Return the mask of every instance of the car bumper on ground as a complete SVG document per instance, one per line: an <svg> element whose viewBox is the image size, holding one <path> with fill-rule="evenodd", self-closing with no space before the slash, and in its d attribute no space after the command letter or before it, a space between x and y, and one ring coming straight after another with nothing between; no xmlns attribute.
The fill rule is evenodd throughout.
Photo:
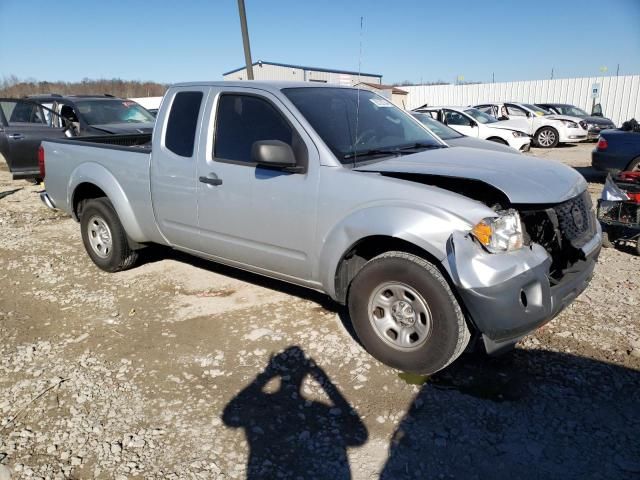
<svg viewBox="0 0 640 480"><path fill-rule="evenodd" d="M630 160L628 155L620 155L613 153L609 153L605 151L599 151L597 148L592 150L591 158L592 160L592 167L596 170L611 173L616 173L625 170Z"/></svg>
<svg viewBox="0 0 640 480"><path fill-rule="evenodd" d="M602 235L599 225L596 233L583 249L584 258L575 263L572 270L557 285L551 286L548 276L551 259L542 247L535 244L513 252L498 254L487 253L467 235L457 233L451 236L448 246L448 269L471 320L482 335L487 352L491 354L512 348L521 338L550 321L585 290L592 276L601 246Z"/></svg>

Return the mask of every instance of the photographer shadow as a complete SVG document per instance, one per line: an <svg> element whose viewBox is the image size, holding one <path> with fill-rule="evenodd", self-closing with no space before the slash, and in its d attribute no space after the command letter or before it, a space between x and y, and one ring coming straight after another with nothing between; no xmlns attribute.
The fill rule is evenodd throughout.
<svg viewBox="0 0 640 480"><path fill-rule="evenodd" d="M243 429L250 448L247 470L247 479L270 478L317 478L350 479L351 475L347 454L347 448L364 444L368 436L367 430L357 413L349 404L323 370L312 360L306 358L302 349L293 346L271 358L267 366L252 383L236 395L225 407L222 419L227 426ZM316 397L328 397L330 403L305 397L305 390L309 392L310 381L304 386L307 377L315 381L316 389L311 389Z"/></svg>

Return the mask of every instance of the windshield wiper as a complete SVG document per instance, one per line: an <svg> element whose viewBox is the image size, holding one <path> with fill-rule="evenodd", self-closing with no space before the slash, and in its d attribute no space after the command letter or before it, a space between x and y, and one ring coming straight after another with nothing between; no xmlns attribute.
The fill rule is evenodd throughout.
<svg viewBox="0 0 640 480"><path fill-rule="evenodd" d="M407 152L407 150L433 149L442 148L446 148L446 146L437 144L414 143L414 144L390 148L374 149L353 152L344 155L342 158L346 160L358 157L364 157L376 155L400 155L413 152Z"/></svg>

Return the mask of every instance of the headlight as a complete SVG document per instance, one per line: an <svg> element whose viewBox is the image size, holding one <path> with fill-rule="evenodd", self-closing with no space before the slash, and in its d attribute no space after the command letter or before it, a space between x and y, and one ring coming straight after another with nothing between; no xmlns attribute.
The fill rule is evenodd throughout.
<svg viewBox="0 0 640 480"><path fill-rule="evenodd" d="M561 119L560 120L566 127L571 128L578 128L578 124L575 122L569 120Z"/></svg>
<svg viewBox="0 0 640 480"><path fill-rule="evenodd" d="M504 252L520 249L523 245L523 234L520 216L516 210L509 210L497 212L499 216L486 218L473 227L471 232L478 241L491 253Z"/></svg>
<svg viewBox="0 0 640 480"><path fill-rule="evenodd" d="M523 132L517 131L513 131L512 134L515 137L528 137L528 134L527 134Z"/></svg>

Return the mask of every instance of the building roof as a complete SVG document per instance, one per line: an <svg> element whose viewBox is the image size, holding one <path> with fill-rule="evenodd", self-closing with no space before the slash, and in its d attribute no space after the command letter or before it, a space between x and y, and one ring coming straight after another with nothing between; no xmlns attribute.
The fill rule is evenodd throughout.
<svg viewBox="0 0 640 480"><path fill-rule="evenodd" d="M270 65L283 67L288 68L292 68L322 72L367 76L383 78L381 74L377 74L333 69L314 67L280 63L258 60L251 65L256 66L262 64L266 64ZM228 75L232 73L240 71L246 68L245 66L223 73L223 76Z"/></svg>
<svg viewBox="0 0 640 480"><path fill-rule="evenodd" d="M408 95L406 94L410 93L406 91L391 85L379 84L372 83L366 82L360 82L360 84L364 85L380 90L392 90L392 94Z"/></svg>

